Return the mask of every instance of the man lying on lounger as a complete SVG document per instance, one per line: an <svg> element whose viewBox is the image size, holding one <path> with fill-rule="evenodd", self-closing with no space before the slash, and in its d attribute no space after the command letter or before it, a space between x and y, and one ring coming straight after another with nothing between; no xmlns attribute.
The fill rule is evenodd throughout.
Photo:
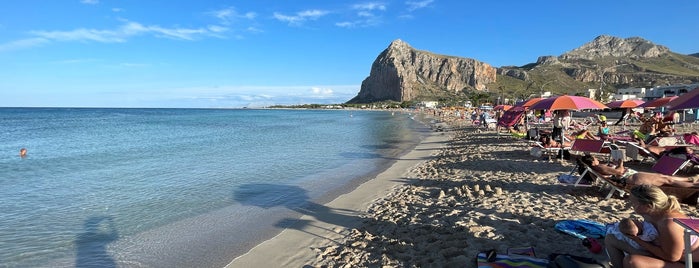
<svg viewBox="0 0 699 268"><path fill-rule="evenodd" d="M648 184L656 186L664 186L687 187L699 188L699 183L696 183L697 176L689 177L691 178L683 177L670 176L657 173L641 172L623 166L623 161L619 160L615 166L611 165L600 164L599 160L591 155L586 155L579 159L593 170L603 176L610 176L611 180L620 184L625 188L630 188L635 185Z"/></svg>

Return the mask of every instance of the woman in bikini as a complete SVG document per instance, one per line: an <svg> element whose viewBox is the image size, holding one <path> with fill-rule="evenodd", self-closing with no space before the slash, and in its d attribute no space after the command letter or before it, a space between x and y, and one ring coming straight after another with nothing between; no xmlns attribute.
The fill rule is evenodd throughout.
<svg viewBox="0 0 699 268"><path fill-rule="evenodd" d="M629 188L638 185L649 184L647 185L661 186L690 187L699 188L699 183L694 182L695 177L689 177L691 178L670 176L658 173L641 172L625 167L623 161L619 160L615 166L601 164L597 158L591 155L585 155L580 160L585 164L601 175L606 176L610 176L612 180L620 184L625 188Z"/></svg>
<svg viewBox="0 0 699 268"><path fill-rule="evenodd" d="M666 195L660 188L650 185L639 185L631 188L629 202L635 212L643 216L644 220L654 226L658 232L657 238L651 242L645 241L634 235L627 235L628 238L634 241L650 254L642 254L625 242L610 234L605 237L605 245L613 267L685 267L684 260L684 228L675 222L672 218L688 218L689 216L683 213L677 198L671 195ZM693 260L697 260L699 256L699 248L698 237L692 236L691 247Z"/></svg>

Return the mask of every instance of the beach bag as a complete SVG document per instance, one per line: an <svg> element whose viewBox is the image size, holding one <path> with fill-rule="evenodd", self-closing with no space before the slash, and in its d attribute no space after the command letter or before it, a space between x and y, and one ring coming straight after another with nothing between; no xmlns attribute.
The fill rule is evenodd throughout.
<svg viewBox="0 0 699 268"><path fill-rule="evenodd" d="M610 151L610 155L613 160L624 160L625 158L624 151L623 151L619 149L613 149Z"/></svg>
<svg viewBox="0 0 699 268"><path fill-rule="evenodd" d="M530 155L538 158L541 157L542 157L543 153L541 148L539 147L532 147L530 150Z"/></svg>
<svg viewBox="0 0 699 268"><path fill-rule="evenodd" d="M549 263L547 268L609 268L609 266L599 262L592 258L567 254L552 254L549 259L550 259Z"/></svg>
<svg viewBox="0 0 699 268"><path fill-rule="evenodd" d="M527 136L526 136L528 140L539 140L540 136L539 137L539 132L538 128L533 128L535 129L529 129L527 132Z"/></svg>

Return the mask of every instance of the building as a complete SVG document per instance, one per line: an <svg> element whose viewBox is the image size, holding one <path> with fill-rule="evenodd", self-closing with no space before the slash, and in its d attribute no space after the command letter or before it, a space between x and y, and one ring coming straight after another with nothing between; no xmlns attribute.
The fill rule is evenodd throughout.
<svg viewBox="0 0 699 268"><path fill-rule="evenodd" d="M646 88L625 88L623 89L618 89L616 93L616 94L613 95L613 100L617 100L638 99L643 100L646 95Z"/></svg>
<svg viewBox="0 0 699 268"><path fill-rule="evenodd" d="M419 103L419 106L427 108L435 108L437 107L439 103L436 101L423 101Z"/></svg>
<svg viewBox="0 0 699 268"><path fill-rule="evenodd" d="M649 89L646 93L643 99L647 101L664 97L678 96L688 92L694 89L699 87L699 82L694 84L684 84L663 86L659 86Z"/></svg>

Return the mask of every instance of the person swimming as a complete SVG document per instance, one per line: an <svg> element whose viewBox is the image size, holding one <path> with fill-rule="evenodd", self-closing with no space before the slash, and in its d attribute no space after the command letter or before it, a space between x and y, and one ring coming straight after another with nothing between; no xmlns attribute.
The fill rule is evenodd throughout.
<svg viewBox="0 0 699 268"><path fill-rule="evenodd" d="M19 156L22 158L25 158L27 154L27 149L25 148L21 148L19 152Z"/></svg>

